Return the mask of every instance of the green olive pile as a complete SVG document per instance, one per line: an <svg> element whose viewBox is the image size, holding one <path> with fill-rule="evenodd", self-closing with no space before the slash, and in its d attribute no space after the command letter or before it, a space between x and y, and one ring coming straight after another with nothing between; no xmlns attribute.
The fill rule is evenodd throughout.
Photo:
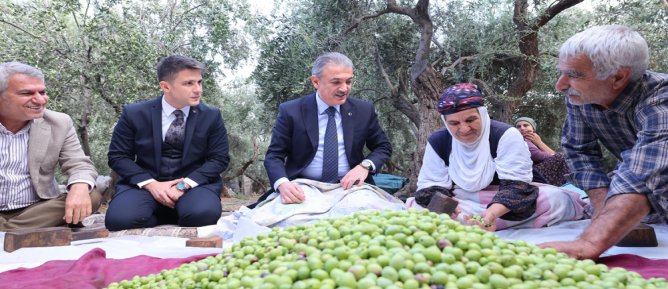
<svg viewBox="0 0 668 289"><path fill-rule="evenodd" d="M485 288L489 289L554 288L668 288L668 283L663 278L643 279L639 274L618 268L612 269L589 260L578 261L552 249L542 249L521 241L507 241L477 227L462 225L445 214L440 215L426 211L409 210L402 212L367 212L311 224L275 229L269 234L243 240L222 254L148 276L110 284L108 288L198 288L221 289L246 288L341 288L358 289L379 288L442 289Z"/></svg>

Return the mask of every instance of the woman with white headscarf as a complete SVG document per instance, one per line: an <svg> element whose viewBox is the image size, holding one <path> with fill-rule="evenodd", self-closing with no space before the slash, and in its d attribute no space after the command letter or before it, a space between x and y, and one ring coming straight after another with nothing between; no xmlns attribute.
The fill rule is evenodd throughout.
<svg viewBox="0 0 668 289"><path fill-rule="evenodd" d="M577 193L550 186L536 186L530 183L532 179L532 162L528 148L520 132L510 125L490 119L483 102L483 96L474 83L460 83L445 90L438 103L438 108L446 127L433 133L429 138L417 184L416 202L425 207L434 193L439 192L455 198L459 202L458 211L463 212L457 217L461 222L478 224L488 230L494 230L512 227L539 227L548 226L564 220L574 220L582 218L584 204ZM468 220L471 215L481 215L482 222Z"/></svg>

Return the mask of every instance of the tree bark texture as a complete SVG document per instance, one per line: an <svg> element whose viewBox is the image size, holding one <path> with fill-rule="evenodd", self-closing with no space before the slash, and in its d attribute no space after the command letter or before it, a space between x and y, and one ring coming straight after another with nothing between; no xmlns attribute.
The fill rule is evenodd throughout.
<svg viewBox="0 0 668 289"><path fill-rule="evenodd" d="M88 129L89 115L91 112L91 100L92 98L91 91L86 85L86 79L82 74L79 78L82 91L83 95L81 97L80 101L83 107L83 111L81 113L81 117L77 126L77 131L81 141L81 145L85 155L91 157L91 153L89 136Z"/></svg>
<svg viewBox="0 0 668 289"><path fill-rule="evenodd" d="M582 2L584 0L559 0L543 11L534 19L529 18L528 7L528 0L516 0L514 8L513 21L515 25L515 30L519 38L518 47L522 55L517 63L516 76L511 84L510 84L506 98L495 106L495 113L492 118L503 122L510 123L514 114L521 104L522 99L533 86L536 79L538 60L540 54L539 45L538 31L553 18L561 12Z"/></svg>
<svg viewBox="0 0 668 289"><path fill-rule="evenodd" d="M441 74L436 71L433 67L429 66L419 74L413 85L413 92L418 98L418 107L420 119L420 124L415 148L413 165L410 169L409 180L409 184L400 191L400 196L412 196L416 190L417 186L417 181L421 166L428 137L436 130L442 127L440 120L440 116L436 109L438 98L443 89L444 84L444 80Z"/></svg>
<svg viewBox="0 0 668 289"><path fill-rule="evenodd" d="M421 166L427 139L431 133L439 127L438 114L435 108L438 97L443 89L444 77L435 70L430 62L430 56L433 33L433 24L429 14L429 0L420 0L411 8L400 6L396 0L387 0L386 8L374 14L361 17L353 21L351 25L344 33L345 35L357 27L361 21L375 18L385 14L392 13L408 16L417 25L420 32L420 38L413 65L410 70L410 86L418 101L417 110L418 118L412 109L406 107L400 98L394 97L394 105L401 111L405 113L418 128L416 147L413 155L414 161L408 175L410 181L408 185L398 192L397 196L404 199L415 192L417 179ZM398 90L402 88L403 82L398 87L393 87L386 74L384 76L395 96L400 94Z"/></svg>

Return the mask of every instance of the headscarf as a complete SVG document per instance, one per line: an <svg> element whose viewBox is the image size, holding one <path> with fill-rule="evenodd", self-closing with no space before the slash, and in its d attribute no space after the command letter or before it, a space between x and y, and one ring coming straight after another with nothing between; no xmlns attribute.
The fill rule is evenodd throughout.
<svg viewBox="0 0 668 289"><path fill-rule="evenodd" d="M534 131L537 131L537 126L535 120L531 118L527 117L519 117L514 121L513 125L516 127L518 122L523 121L527 122L532 126Z"/></svg>
<svg viewBox="0 0 668 289"><path fill-rule="evenodd" d="M474 83L460 83L449 87L445 90L439 98L437 106L438 112L443 115L447 115L468 109L480 107L484 105L482 93Z"/></svg>

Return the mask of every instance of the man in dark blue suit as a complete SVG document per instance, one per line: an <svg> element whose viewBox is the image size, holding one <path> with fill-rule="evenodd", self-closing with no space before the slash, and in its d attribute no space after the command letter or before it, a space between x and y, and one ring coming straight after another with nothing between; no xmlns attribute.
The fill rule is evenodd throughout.
<svg viewBox="0 0 668 289"><path fill-rule="evenodd" d="M391 145L380 126L373 105L368 102L349 97L353 79L353 65L351 60L344 55L336 52L328 52L319 56L313 64L311 80L317 91L313 94L283 103L279 107L279 112L273 129L271 142L265 157L264 164L270 181L275 191L279 192L283 203L298 203L304 201L304 193L300 186L290 181L296 178L303 178L333 183L340 183L344 189L349 189L355 184L361 185L364 181L373 184L371 174L376 172L391 157ZM362 151L365 145L371 151L365 158Z"/></svg>
<svg viewBox="0 0 668 289"><path fill-rule="evenodd" d="M174 55L162 59L157 65L157 75L163 95L155 99L126 105L114 129L108 153L108 164L119 176L116 186L116 192L106 212L106 227L111 230L152 227L162 224L174 224L191 227L215 224L221 215L220 192L222 188L221 173L227 168L229 161L227 133L219 110L201 103L203 64L189 57Z"/></svg>

